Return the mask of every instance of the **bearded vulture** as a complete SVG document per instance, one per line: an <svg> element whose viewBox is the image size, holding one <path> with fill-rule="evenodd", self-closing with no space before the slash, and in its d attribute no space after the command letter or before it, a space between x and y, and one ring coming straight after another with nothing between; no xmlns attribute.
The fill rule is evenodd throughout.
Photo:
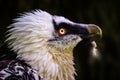
<svg viewBox="0 0 120 80"><path fill-rule="evenodd" d="M90 39L96 36L101 36L102 32L100 28L96 25L92 24L86 24L76 23L69 20L61 16L52 15L44 11L40 10L33 10L35 11L28 12L21 15L18 18L14 19L14 23L9 26L8 25L7 38L5 42L6 44L7 42L8 49L3 49L0 52L0 80L75 80L74 76L76 75L73 58L73 48L84 39ZM96 46L95 41L91 40L92 45L93 43L93 48L95 48ZM93 52L95 56L94 49L93 50ZM6 52L2 51L6 50Z"/></svg>

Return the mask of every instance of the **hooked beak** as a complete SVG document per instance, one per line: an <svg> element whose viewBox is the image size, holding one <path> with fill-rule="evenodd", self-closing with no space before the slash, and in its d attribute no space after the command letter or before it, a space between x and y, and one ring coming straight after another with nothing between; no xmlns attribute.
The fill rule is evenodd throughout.
<svg viewBox="0 0 120 80"><path fill-rule="evenodd" d="M87 26L86 28L89 34L89 37L96 37L97 36L101 38L102 36L102 31L100 27L96 25L92 24L88 24L88 28Z"/></svg>
<svg viewBox="0 0 120 80"><path fill-rule="evenodd" d="M79 33L80 37L84 38L82 39L89 38L97 37L101 38L102 36L102 31L100 27L96 25L92 24L85 24L84 26L80 26L79 29Z"/></svg>

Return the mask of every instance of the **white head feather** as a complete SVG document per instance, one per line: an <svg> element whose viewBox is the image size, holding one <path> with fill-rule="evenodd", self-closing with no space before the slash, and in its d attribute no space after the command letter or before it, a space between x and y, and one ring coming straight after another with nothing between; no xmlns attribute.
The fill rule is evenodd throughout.
<svg viewBox="0 0 120 80"><path fill-rule="evenodd" d="M64 42L69 44L65 45L58 45L58 43L57 42L53 42L49 43L48 40L56 37L52 35L56 32L55 31L53 23L53 19L55 20L58 25L61 22L67 22L73 24L75 24L74 23L63 17L58 16L54 16L54 17L50 14L44 11L38 10L30 13L26 13L24 14L19 18L15 19L15 23L14 23L8 27L11 29L7 32L10 32L8 39L6 41L10 42L9 43L9 47L13 49L12 50L18 54L18 58L19 57L27 61L31 66L37 70L38 70L38 74L44 78L44 80L74 80L74 77L75 71L73 66L74 64L72 60L73 60L72 50L76 44L80 41L81 41L81 38L77 36L72 35L64 37L62 38L65 40L69 40L69 41ZM72 38L73 40L75 37L76 41L72 42ZM60 44L60 41L59 42Z"/></svg>

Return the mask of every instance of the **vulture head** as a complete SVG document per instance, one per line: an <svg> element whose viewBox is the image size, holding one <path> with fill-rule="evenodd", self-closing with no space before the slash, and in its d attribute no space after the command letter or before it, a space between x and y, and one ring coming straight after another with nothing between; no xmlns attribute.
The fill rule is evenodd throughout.
<svg viewBox="0 0 120 80"><path fill-rule="evenodd" d="M34 11L23 14L18 18L14 19L14 23L9 26L8 28L9 28L8 32L9 32L7 40L9 46L16 54L17 52L17 58L23 59L35 69L38 71L38 75L39 75L45 79L43 80L74 80L74 75L76 74L74 66L73 57L73 48L84 39L88 39L97 36L101 36L102 32L100 28L96 25L92 24L86 24L76 23L69 20L61 16L52 15L44 11L40 10L35 10L37 11Z"/></svg>

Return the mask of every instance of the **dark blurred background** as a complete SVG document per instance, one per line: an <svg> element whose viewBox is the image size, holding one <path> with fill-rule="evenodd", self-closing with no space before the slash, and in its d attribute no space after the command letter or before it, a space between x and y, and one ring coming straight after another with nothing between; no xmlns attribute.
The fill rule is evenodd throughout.
<svg viewBox="0 0 120 80"><path fill-rule="evenodd" d="M119 0L0 0L0 46L2 46L4 44L6 28L8 25L12 23L12 19L16 18L17 17L19 13L21 13L37 9L41 9L46 11L54 15L59 15L64 16L69 19L75 22L82 23L90 23L95 24L100 26L103 31L103 38L97 41L101 57L100 60L96 60L88 65L85 64L87 63L83 61L83 62L79 61L81 57L79 57L75 58L76 68L76 70L78 74L78 76L76 76L76 80L120 80L120 30L119 26L120 26L119 22L120 16L119 8L120 8ZM85 65L82 67L80 66ZM86 59L81 59L84 60Z"/></svg>

